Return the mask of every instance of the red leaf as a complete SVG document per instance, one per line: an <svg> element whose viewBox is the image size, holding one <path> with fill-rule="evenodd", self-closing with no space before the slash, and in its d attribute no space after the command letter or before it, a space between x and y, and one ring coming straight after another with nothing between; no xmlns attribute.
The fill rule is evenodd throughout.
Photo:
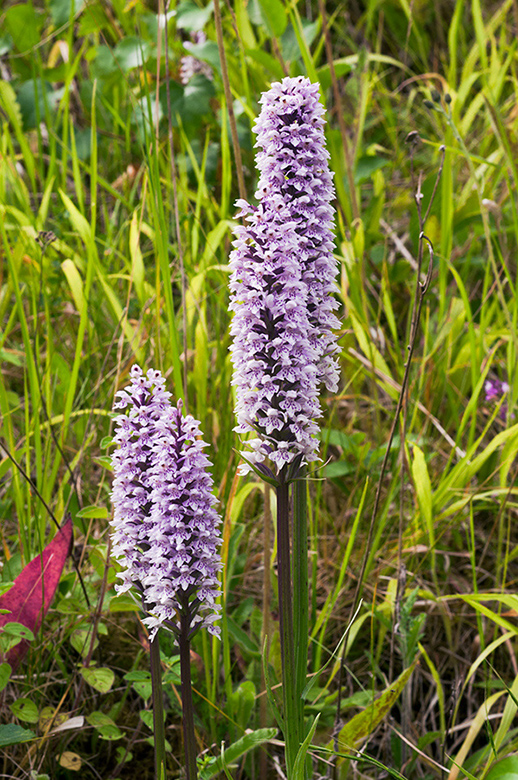
<svg viewBox="0 0 518 780"><path fill-rule="evenodd" d="M67 557L71 548L73 529L72 520L68 519L42 553L29 562L15 580L13 586L6 592L0 596L0 609L10 609L10 614L0 614L0 627L11 622L22 623L34 633L38 631L43 617L47 612L54 595ZM6 654L6 659L14 671L27 651L29 644L26 640L22 640Z"/></svg>

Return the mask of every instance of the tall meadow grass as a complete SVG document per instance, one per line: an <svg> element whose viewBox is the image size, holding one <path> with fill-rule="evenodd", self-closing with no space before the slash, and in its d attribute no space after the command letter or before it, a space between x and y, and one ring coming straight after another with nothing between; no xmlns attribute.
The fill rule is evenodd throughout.
<svg viewBox="0 0 518 780"><path fill-rule="evenodd" d="M0 775L11 778L154 778L151 682L147 667L149 638L133 599L114 593L117 566L110 558L112 405L135 363L163 371L168 388L202 424L222 518L221 641L200 631L192 640L191 661L199 776L264 779L284 776L284 752L273 709L282 701L275 492L253 474L240 477L230 355L228 265L238 196L253 200L257 182L252 131L262 92L289 74L317 81L327 114L326 139L336 190L336 243L341 381L338 392L322 397L321 460L307 482L309 603L307 684L302 695L309 757L290 777L508 779L518 775L517 555L516 508L518 310L517 17L514 0L428 4L384 1L341 5L263 0L222 4L77 1L7 2L0 7L0 473L1 594L7 592L25 565L46 547L70 512L75 541L52 604L17 670L0 664ZM179 655L172 636L162 635L167 777L183 776ZM199 68L185 85L181 81L181 58L193 56ZM12 635L0 629L0 650L5 656ZM487 382L505 383L498 397L488 395Z"/></svg>

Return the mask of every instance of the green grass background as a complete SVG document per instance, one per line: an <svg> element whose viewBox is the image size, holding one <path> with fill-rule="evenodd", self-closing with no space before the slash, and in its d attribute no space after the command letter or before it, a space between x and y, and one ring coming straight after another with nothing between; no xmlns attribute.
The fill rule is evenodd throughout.
<svg viewBox="0 0 518 780"><path fill-rule="evenodd" d="M518 706L516 513L517 399L517 69L518 5L514 2L378 0L328 4L326 21L315 1L233 0L221 8L225 57L247 197L252 199L256 181L252 128L261 92L286 75L306 75L320 84L328 121L326 135L337 191L336 237L342 378L340 393L323 398L322 465L310 482L311 688L307 700L307 719L320 715L312 750L316 776L323 775L338 710L343 741L339 778L464 778L500 780L518 776L516 712ZM74 569L67 565L59 590L22 670L4 683L1 722L33 729L37 740L0 747L0 772L7 777L145 778L154 776L146 636L133 603L114 594L115 570L109 563L110 470L108 460L112 402L134 362L162 370L174 395L183 397L208 439L224 523L223 640L196 639L193 660L198 746L207 758L237 742L226 771L234 778L275 778L276 739L254 751L258 729L272 726L261 673L263 641L268 635L270 679L275 687L280 669L274 531L265 537L265 488L253 478L238 478L228 328L228 259L239 183L212 7L184 0L167 8L138 0L52 0L0 5L0 526L3 590L56 533L40 495L60 522L69 511L75 526ZM181 772L181 720L176 649L164 638L170 777ZM400 416L388 441L407 365L413 304L433 246L432 276L423 303ZM179 80L184 41L203 28L208 40L192 51L212 68L213 80L199 74L184 86ZM511 388L500 404L485 401L484 382L504 380ZM385 707L373 704L419 658ZM431 207L424 226L419 223L416 195L424 213ZM363 599L358 613L351 615L356 589ZM92 685L84 668L101 671ZM266 490L266 511L274 500Z"/></svg>

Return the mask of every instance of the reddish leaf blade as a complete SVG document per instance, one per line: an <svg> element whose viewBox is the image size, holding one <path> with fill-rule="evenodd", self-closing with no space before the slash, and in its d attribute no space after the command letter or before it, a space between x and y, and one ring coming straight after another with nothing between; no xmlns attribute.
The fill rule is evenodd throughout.
<svg viewBox="0 0 518 780"><path fill-rule="evenodd" d="M26 565L9 590L0 596L0 609L10 609L10 614L0 614L0 627L11 622L22 623L34 633L38 631L41 622L49 607L54 595L67 557L71 547L73 531L72 519L69 519L42 552ZM14 670L23 658L29 646L27 641L23 640L6 654L6 659Z"/></svg>

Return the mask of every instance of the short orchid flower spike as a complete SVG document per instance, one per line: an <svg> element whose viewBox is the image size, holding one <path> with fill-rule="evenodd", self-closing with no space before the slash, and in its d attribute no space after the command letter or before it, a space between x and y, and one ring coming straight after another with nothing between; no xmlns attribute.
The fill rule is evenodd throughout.
<svg viewBox="0 0 518 780"><path fill-rule="evenodd" d="M160 626L165 625L178 634L181 616L189 615L192 633L203 625L216 636L220 630L214 623L221 608L218 604L221 536L218 529L221 521L213 506L217 501L211 492L213 481L207 469L212 465L203 450L206 445L201 439L198 421L190 415L183 416L181 400L175 407L170 401L170 393L164 389L165 381L159 371L149 370L145 376L139 366L132 366L130 385L118 393L114 409L126 410L115 418L116 430L114 440L119 446L112 456L114 475L112 495L114 514L112 525L113 555L123 567L116 590L121 593L133 587L139 592L146 615L143 621L149 628L151 641Z"/></svg>

